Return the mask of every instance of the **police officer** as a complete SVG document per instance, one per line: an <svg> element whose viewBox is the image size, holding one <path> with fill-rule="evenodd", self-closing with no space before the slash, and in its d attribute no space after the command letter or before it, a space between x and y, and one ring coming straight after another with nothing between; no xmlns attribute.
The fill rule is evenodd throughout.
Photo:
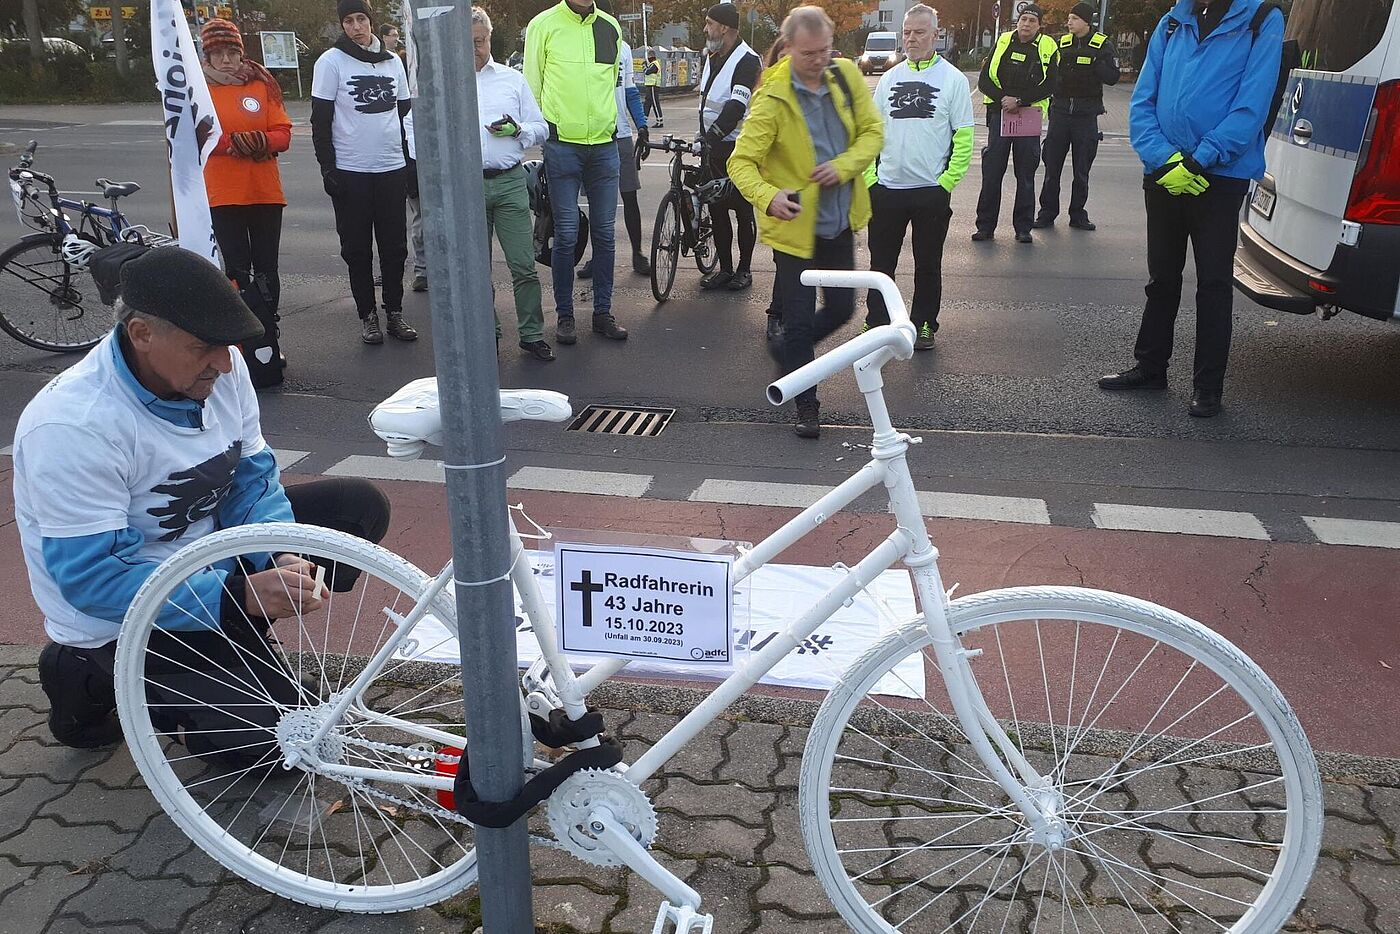
<svg viewBox="0 0 1400 934"><path fill-rule="evenodd" d="M644 116L649 119L654 115L656 119L649 124L653 127L660 128L664 126L664 118L660 101L661 67L654 51L649 51L644 69L644 86L646 90L645 97Z"/></svg>
<svg viewBox="0 0 1400 934"><path fill-rule="evenodd" d="M1038 107L1044 117L1057 82L1058 42L1040 32L1044 11L1032 2L1022 9L1015 29L1002 34L977 81L987 106L988 142L982 153L982 185L977 208L975 241L993 240L1001 203L1001 187L1009 158L1014 162L1016 193L1012 216L1017 243L1032 243L1031 229L1035 218L1035 174L1040 158L1040 135L1003 137L1001 132L1004 115L1016 114L1025 108Z"/></svg>
<svg viewBox="0 0 1400 934"><path fill-rule="evenodd" d="M1092 29L1094 9L1090 3L1080 1L1067 16L1068 32L1059 41L1059 84L1050 108L1050 121L1043 152L1046 175L1041 191L1039 214L1033 226L1038 229L1052 227L1059 212L1060 180L1066 155L1072 151L1073 186L1069 208L1069 225L1073 228L1092 231L1096 228L1087 215L1088 179L1100 139L1097 116L1105 112L1102 98L1104 85L1115 85L1120 77L1115 46L1105 35Z"/></svg>
<svg viewBox="0 0 1400 934"><path fill-rule="evenodd" d="M727 164L762 71L760 57L738 36L739 12L733 3L723 2L713 5L708 12L705 25L707 54L701 80L700 126L711 177L720 178L728 175ZM712 222L719 267L701 280L701 287L708 290L723 288L738 292L752 285L750 266L757 236L757 228L752 206L735 192L712 207ZM730 220L731 211L737 224L739 255L736 267L731 251L735 225Z"/></svg>

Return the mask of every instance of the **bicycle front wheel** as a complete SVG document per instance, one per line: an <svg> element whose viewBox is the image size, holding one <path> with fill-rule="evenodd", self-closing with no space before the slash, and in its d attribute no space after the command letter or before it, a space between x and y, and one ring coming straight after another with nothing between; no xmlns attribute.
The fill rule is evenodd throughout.
<svg viewBox="0 0 1400 934"><path fill-rule="evenodd" d="M676 190L671 190L664 196L656 216L651 249L651 287L656 302L666 302L672 289L681 249L682 239L682 225L679 198Z"/></svg>
<svg viewBox="0 0 1400 934"><path fill-rule="evenodd" d="M694 255L697 268L703 276L713 272L718 264L718 253L714 241L712 214L712 205L707 202L701 202L697 223L697 231Z"/></svg>
<svg viewBox="0 0 1400 934"><path fill-rule="evenodd" d="M415 604L429 582L421 571L380 547L333 530L285 523L227 529L196 541L166 560L137 593L121 630L115 670L119 714L134 762L162 808L197 845L229 870L282 897L327 909L372 913L403 911L439 902L476 883L477 870L472 826L437 801L434 792L394 779L436 770L441 750L466 746L446 738L465 734L459 670L438 670L393 654L316 748L316 764L288 766L285 753L333 718L332 707ZM300 555L325 569L330 595L316 612L271 621L236 605L226 578L215 596L207 586L209 575L262 566L277 554ZM452 600L444 593L409 638L445 643L457 634ZM386 778L346 779L317 768L329 762L385 771Z"/></svg>
<svg viewBox="0 0 1400 934"><path fill-rule="evenodd" d="M113 326L111 307L102 303L94 280L86 269L78 269L65 262L61 252L62 237L54 234L40 234L24 238L0 255L0 328L20 342L37 349L60 353L84 351L96 345Z"/></svg>
<svg viewBox="0 0 1400 934"><path fill-rule="evenodd" d="M846 922L860 932L1057 930L1107 932L1229 931L1238 934L1275 934L1288 920L1308 882L1320 848L1323 815L1320 782L1312 751L1293 712L1265 674L1227 640L1173 611L1121 595L1083 589L1043 587L992 591L952 602L948 617L967 650L981 653L969 661L989 710L1047 785L1033 794L1054 817L1061 839L1038 837L974 752L949 704L923 619L879 642L851 667L817 714L803 759L800 802L803 835L818 876Z"/></svg>

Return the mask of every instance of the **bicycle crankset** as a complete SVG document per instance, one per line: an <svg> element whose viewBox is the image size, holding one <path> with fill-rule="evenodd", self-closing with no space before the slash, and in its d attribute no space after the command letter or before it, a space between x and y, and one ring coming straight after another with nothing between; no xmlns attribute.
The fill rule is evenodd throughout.
<svg viewBox="0 0 1400 934"><path fill-rule="evenodd" d="M648 849L656 837L657 823L655 811L646 794L617 772L587 769L569 777L548 800L547 819L554 836L564 849L580 860L591 865L613 867L624 865L623 860L604 847L589 828L590 816L596 808L605 805L640 845Z"/></svg>

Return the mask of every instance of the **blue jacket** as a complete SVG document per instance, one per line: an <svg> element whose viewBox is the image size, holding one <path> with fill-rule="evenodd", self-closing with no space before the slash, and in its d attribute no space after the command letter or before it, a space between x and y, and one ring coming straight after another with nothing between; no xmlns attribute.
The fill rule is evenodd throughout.
<svg viewBox="0 0 1400 934"><path fill-rule="evenodd" d="M1148 53L1133 95L1130 113L1131 141L1149 175L1178 151L1190 155L1211 175L1256 180L1264 175L1265 116L1276 87L1281 60L1285 17L1270 13L1255 40L1250 24L1262 0L1235 0L1219 25L1202 41L1199 36L1194 0L1181 0L1158 25L1149 42ZM1181 23L1168 38L1168 19Z"/></svg>

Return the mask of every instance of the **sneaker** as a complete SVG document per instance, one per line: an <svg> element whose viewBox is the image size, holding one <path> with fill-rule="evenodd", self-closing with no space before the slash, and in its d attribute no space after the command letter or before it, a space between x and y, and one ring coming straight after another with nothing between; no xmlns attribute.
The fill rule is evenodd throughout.
<svg viewBox="0 0 1400 934"><path fill-rule="evenodd" d="M596 333L600 334L611 340L620 341L625 341L628 336L627 330L618 324L612 314L594 314L592 322L592 330Z"/></svg>
<svg viewBox="0 0 1400 934"><path fill-rule="evenodd" d="M386 319L386 330L389 335L399 341L408 342L416 341L418 337L417 330L406 322L401 309L385 309Z"/></svg>
<svg viewBox="0 0 1400 934"><path fill-rule="evenodd" d="M1138 364L1120 373L1105 375L1098 380L1098 385L1101 389L1110 390L1151 390L1155 391L1167 389L1167 380L1165 374L1153 375L1143 371Z"/></svg>
<svg viewBox="0 0 1400 934"><path fill-rule="evenodd" d="M632 261L632 266L634 273L644 276L649 276L651 272L651 265L648 258L639 252L633 254Z"/></svg>
<svg viewBox="0 0 1400 934"><path fill-rule="evenodd" d="M819 438L820 434L819 414L820 408L819 402L814 400L806 402L799 400L796 404L796 421L794 427L795 432L800 438L813 439Z"/></svg>
<svg viewBox="0 0 1400 934"><path fill-rule="evenodd" d="M929 324L925 323L920 328L914 346L915 351L929 350L933 348L935 344L935 333Z"/></svg>
<svg viewBox="0 0 1400 934"><path fill-rule="evenodd" d="M412 292L425 292L428 288L428 281L426 275L418 274L414 276L411 285Z"/></svg>
<svg viewBox="0 0 1400 934"><path fill-rule="evenodd" d="M365 315L361 315L362 329L362 341L367 344L382 344L384 340L384 334L381 328L377 311L372 311Z"/></svg>
<svg viewBox="0 0 1400 934"><path fill-rule="evenodd" d="M747 271L741 271L735 273L728 283L726 288L730 291L742 291L752 287L752 275Z"/></svg>
<svg viewBox="0 0 1400 934"><path fill-rule="evenodd" d="M556 359L551 347L548 343L541 339L533 341L521 341L518 346L536 359L546 362L550 362Z"/></svg>
<svg viewBox="0 0 1400 934"><path fill-rule="evenodd" d="M591 279L593 274L592 267L592 259L590 258L577 272L576 277L581 280L587 280Z"/></svg>
<svg viewBox="0 0 1400 934"><path fill-rule="evenodd" d="M565 345L573 345L577 341L575 318L571 315L558 317L556 328L556 339L558 343Z"/></svg>
<svg viewBox="0 0 1400 934"><path fill-rule="evenodd" d="M722 269L717 269L701 279L700 286L702 290L713 290L722 288L727 286L733 277L733 273Z"/></svg>

